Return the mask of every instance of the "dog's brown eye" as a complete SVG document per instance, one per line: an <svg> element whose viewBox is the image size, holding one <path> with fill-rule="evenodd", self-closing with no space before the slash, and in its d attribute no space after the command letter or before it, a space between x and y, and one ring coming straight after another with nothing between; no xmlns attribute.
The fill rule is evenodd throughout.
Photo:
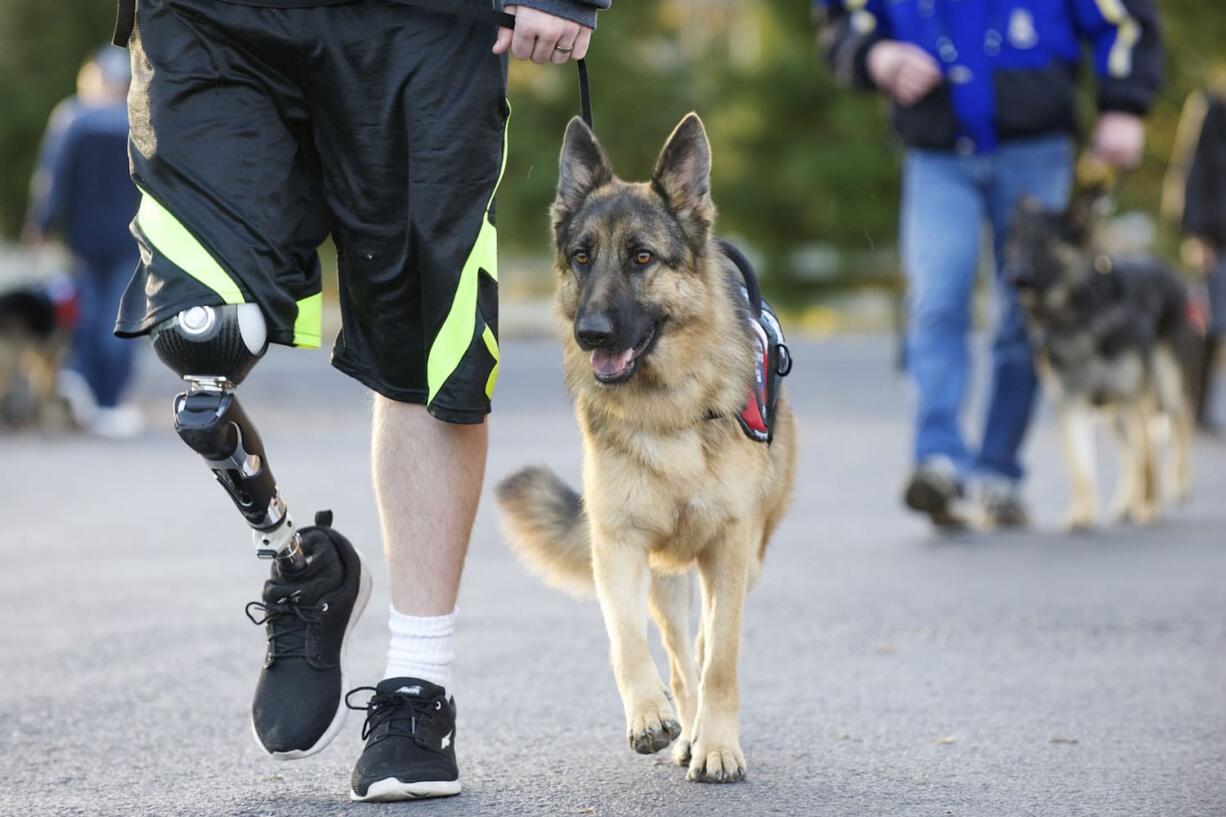
<svg viewBox="0 0 1226 817"><path fill-rule="evenodd" d="M641 266L645 266L651 263L654 259L653 253L643 250L635 253L634 260L637 265Z"/></svg>
<svg viewBox="0 0 1226 817"><path fill-rule="evenodd" d="M579 251L572 256L573 262L581 266L586 266L590 261L590 256L587 252Z"/></svg>

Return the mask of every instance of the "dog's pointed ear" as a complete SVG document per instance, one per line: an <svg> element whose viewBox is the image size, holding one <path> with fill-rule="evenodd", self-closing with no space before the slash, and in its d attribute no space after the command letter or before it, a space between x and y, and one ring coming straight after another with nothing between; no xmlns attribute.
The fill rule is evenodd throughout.
<svg viewBox="0 0 1226 817"><path fill-rule="evenodd" d="M589 193L613 180L612 167L594 134L581 118L573 117L568 125L565 135L559 163L559 177L555 209L564 212L574 212Z"/></svg>
<svg viewBox="0 0 1226 817"><path fill-rule="evenodd" d="M664 198L672 212L687 226L692 238L704 241L714 218L714 207L710 196L711 149L703 123L696 113L690 113L677 126L661 152L652 176L652 188Z"/></svg>

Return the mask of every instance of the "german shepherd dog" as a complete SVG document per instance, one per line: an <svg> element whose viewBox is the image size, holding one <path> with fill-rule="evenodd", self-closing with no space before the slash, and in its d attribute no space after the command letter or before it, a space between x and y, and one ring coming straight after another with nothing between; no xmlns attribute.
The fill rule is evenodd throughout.
<svg viewBox="0 0 1226 817"><path fill-rule="evenodd" d="M690 113L672 133L647 184L619 181L593 133L577 118L567 127L552 218L557 280L555 308L564 347L564 369L583 439L583 498L546 468L527 468L498 485L506 533L519 557L548 583L577 592L596 590L611 643L612 665L625 712L630 747L641 754L655 753L677 741L672 755L690 780L721 783L742 780L747 768L739 739L737 669L745 595L759 574L767 543L790 502L796 463L794 416L783 398L778 401L772 444L752 441L737 424L758 364L738 278L713 236L715 210L710 195L711 150L700 118ZM649 654L646 624L650 612L669 656L672 701ZM693 569L701 582L702 617L693 649L690 626Z"/></svg>
<svg viewBox="0 0 1226 817"><path fill-rule="evenodd" d="M1006 262L1009 279L1018 291L1039 360L1040 371L1056 402L1073 496L1064 522L1069 529L1089 529L1097 523L1098 505L1095 472L1093 419L1097 409L1110 413L1117 446L1120 474L1111 510L1114 519L1145 526L1161 514L1165 498L1158 477L1158 435L1170 438L1166 492L1177 501L1189 494L1191 477L1190 447L1193 430L1188 373L1182 365L1195 335L1187 318L1185 290L1173 271L1154 258L1116 259L1099 252L1094 241L1092 207L1083 202L1063 211L1047 210L1031 198L1020 203L1008 240ZM1165 418L1169 433L1159 435L1159 418Z"/></svg>

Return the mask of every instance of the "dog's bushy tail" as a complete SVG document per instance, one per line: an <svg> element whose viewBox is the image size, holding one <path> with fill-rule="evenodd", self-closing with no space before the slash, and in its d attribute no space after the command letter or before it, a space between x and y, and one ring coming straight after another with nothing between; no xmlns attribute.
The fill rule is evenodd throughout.
<svg viewBox="0 0 1226 817"><path fill-rule="evenodd" d="M523 469L499 483L496 492L502 511L503 529L514 551L527 568L551 586L579 597L590 597L594 591L590 537L581 497L548 468L537 466Z"/></svg>

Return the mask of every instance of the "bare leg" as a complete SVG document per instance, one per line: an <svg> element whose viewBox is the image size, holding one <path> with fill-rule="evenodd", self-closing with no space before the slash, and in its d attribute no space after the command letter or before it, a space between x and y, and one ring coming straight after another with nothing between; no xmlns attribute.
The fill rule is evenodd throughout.
<svg viewBox="0 0 1226 817"><path fill-rule="evenodd" d="M674 746L673 757L679 765L688 765L698 702L698 666L692 649L690 618L692 599L692 575L687 573L682 575L654 576L650 593L650 613L660 631L669 658L671 691L681 720L682 734Z"/></svg>
<svg viewBox="0 0 1226 817"><path fill-rule="evenodd" d="M422 405L399 403L379 395L375 396L372 444L373 478L388 563L392 604L397 611L412 616L442 616L453 612L483 480L488 438L486 424L458 425L435 420Z"/></svg>

